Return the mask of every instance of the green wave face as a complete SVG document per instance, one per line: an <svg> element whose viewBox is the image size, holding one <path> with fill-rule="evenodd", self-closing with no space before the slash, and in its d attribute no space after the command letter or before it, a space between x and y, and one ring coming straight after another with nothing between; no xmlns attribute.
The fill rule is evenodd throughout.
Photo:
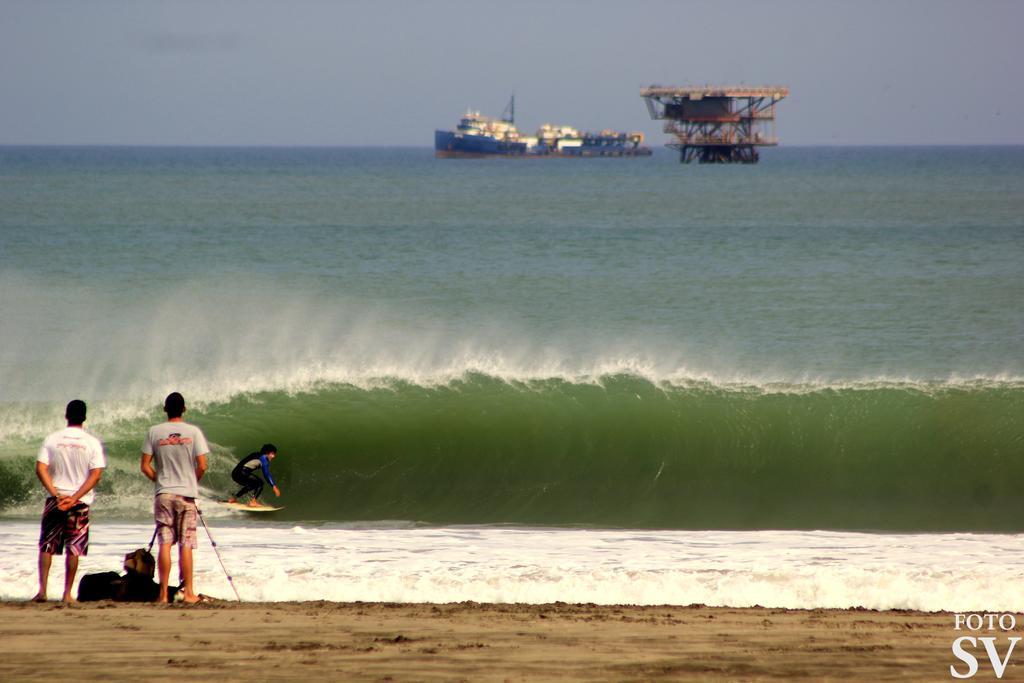
<svg viewBox="0 0 1024 683"><path fill-rule="evenodd" d="M289 517L352 520L400 519L444 523L539 523L681 528L838 528L948 530L1014 530L1024 528L1022 411L1024 390L1008 387L923 389L896 387L830 389L774 393L753 389L722 389L711 386L665 387L632 377L607 377L598 385L554 380L513 384L476 375L435 389L401 383L372 391L345 386L293 397L273 393L234 401L203 416L202 423L214 439L241 454L270 439L282 449L274 465L286 491Z"/></svg>
<svg viewBox="0 0 1024 683"><path fill-rule="evenodd" d="M551 380L511 382L469 374L461 380L434 387L395 382L373 389L337 384L302 394L268 393L243 397L188 413L216 446L207 486L226 494L232 490L229 473L233 460L272 440L281 450L272 468L283 490L284 520L410 520L434 523L578 524L658 528L751 528L1024 531L1024 388L1006 384L909 386L891 385L791 389L725 388L708 384L660 385L632 376L604 377L598 384ZM106 440L114 472L105 481L105 496L146 489L136 469L144 422ZM23 498L30 475L15 476L0 468L0 490L8 500Z"/></svg>

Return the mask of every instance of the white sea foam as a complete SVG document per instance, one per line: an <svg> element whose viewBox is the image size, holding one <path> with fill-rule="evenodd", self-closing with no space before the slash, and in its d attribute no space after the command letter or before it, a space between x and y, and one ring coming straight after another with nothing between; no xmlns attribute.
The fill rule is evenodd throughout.
<svg viewBox="0 0 1024 683"><path fill-rule="evenodd" d="M405 528L400 525L337 527L241 526L224 519L212 520L214 537L244 601L306 600L443 602L462 601L540 603L558 601L609 604L692 604L802 608L845 608L1024 611L1024 536L951 534L917 535L771 531L727 532L596 530L483 527ZM36 524L30 522L0 522L0 599L30 597L35 587ZM90 555L83 560L81 573L116 570L122 554L147 543L152 529L148 524L95 524ZM201 545L197 555L197 585L202 592L226 598L233 594L201 529Z"/></svg>

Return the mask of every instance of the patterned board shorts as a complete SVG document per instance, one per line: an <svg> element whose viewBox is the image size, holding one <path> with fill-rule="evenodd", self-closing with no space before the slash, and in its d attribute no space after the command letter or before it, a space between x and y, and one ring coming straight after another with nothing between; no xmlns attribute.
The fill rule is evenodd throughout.
<svg viewBox="0 0 1024 683"><path fill-rule="evenodd" d="M57 505L58 501L55 497L47 497L42 517L39 551L54 555L62 555L64 547L67 547L69 555L86 556L88 551L89 531L89 505L80 502L67 511L60 510Z"/></svg>
<svg viewBox="0 0 1024 683"><path fill-rule="evenodd" d="M167 545L176 544L193 548L197 548L197 512L194 498L188 498L175 494L161 493L156 496L154 506L154 513L157 530L157 540L160 545Z"/></svg>

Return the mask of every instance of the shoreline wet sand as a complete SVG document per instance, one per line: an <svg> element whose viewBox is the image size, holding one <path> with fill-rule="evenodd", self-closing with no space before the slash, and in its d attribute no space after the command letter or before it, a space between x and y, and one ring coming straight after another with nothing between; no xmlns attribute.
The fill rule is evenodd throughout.
<svg viewBox="0 0 1024 683"><path fill-rule="evenodd" d="M839 679L858 680L949 680L951 664L967 667L950 653L955 633L952 614L893 610L810 610L661 606L372 603L293 602L289 603L238 603L220 601L194 606L163 606L106 602L77 604L0 602L0 634L6 651L0 661L0 680L37 681L58 676L90 681L182 680L197 681L260 677L276 680L338 681L479 681L558 680L562 681ZM1019 669L1011 659L1003 680L1014 680ZM979 673L994 678L982 651Z"/></svg>

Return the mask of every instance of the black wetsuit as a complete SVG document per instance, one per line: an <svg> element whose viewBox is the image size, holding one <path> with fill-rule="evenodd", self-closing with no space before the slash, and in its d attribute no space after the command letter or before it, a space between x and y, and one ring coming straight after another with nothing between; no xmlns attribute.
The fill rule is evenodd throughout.
<svg viewBox="0 0 1024 683"><path fill-rule="evenodd" d="M251 490L254 498L258 499L262 493L264 482L255 472L260 468L272 487L275 483L270 475L267 457L258 452L253 452L241 460L232 471L232 479L243 486L235 495L236 500Z"/></svg>

